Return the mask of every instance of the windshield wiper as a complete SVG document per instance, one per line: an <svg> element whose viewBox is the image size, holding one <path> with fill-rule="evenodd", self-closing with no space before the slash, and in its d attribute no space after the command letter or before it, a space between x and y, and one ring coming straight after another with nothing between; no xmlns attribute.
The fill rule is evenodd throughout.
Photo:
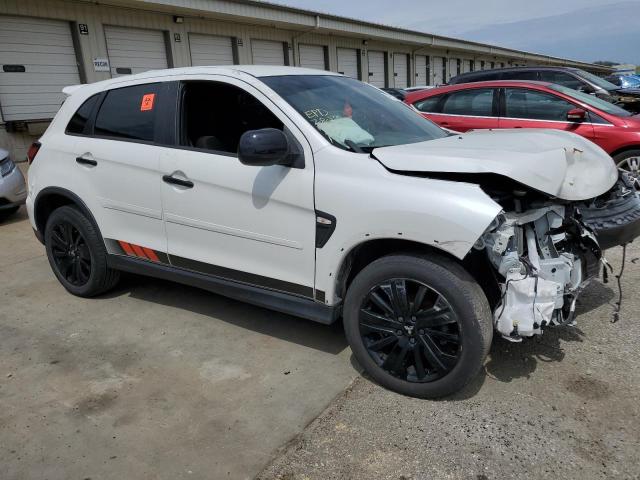
<svg viewBox="0 0 640 480"><path fill-rule="evenodd" d="M349 139L344 139L344 144L350 148L353 152L358 153L367 153L353 141Z"/></svg>

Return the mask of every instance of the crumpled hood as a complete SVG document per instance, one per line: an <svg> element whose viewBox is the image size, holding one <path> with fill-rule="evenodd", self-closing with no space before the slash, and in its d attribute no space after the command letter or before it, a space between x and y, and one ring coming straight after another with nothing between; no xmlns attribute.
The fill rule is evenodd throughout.
<svg viewBox="0 0 640 480"><path fill-rule="evenodd" d="M534 129L480 130L430 141L374 149L372 153L385 167L393 171L480 174L492 173L504 176L537 190L558 198L571 201L584 200L596 197L610 190L617 180L618 172L610 156L602 149L587 139L572 133L556 130Z"/></svg>

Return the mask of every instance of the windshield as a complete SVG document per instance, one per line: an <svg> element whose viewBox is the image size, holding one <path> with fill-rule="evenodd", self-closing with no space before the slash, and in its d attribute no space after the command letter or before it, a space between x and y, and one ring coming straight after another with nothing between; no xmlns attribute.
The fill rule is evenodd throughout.
<svg viewBox="0 0 640 480"><path fill-rule="evenodd" d="M578 74L583 78L600 87L608 91L617 90L619 87L605 80L604 79L593 74L582 70L578 70Z"/></svg>
<svg viewBox="0 0 640 480"><path fill-rule="evenodd" d="M321 75L295 75L285 76L262 77L261 80L281 96L333 144L341 148L358 152L369 152L378 147L414 143L446 137L447 133L432 122L423 118L408 106L376 88L348 77Z"/></svg>
<svg viewBox="0 0 640 480"><path fill-rule="evenodd" d="M622 86L625 88L635 88L640 87L640 78L635 76L628 75L621 78Z"/></svg>
<svg viewBox="0 0 640 480"><path fill-rule="evenodd" d="M628 117L632 115L631 113L613 104L599 98L593 95L578 91L556 84L549 85L550 88L564 94L572 97L579 101L580 101L607 113L621 117Z"/></svg>

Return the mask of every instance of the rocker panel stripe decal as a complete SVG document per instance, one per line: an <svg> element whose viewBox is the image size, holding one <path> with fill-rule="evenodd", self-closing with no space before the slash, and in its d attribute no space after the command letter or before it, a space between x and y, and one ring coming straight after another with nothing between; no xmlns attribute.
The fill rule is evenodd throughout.
<svg viewBox="0 0 640 480"><path fill-rule="evenodd" d="M250 285L304 297L314 299L314 291L313 287L301 285L281 280L219 266L177 256L170 256L165 253L124 241L105 238L105 243L108 253L114 255L128 256L156 263L160 263L195 272L213 276ZM315 300L324 302L325 292L315 289Z"/></svg>

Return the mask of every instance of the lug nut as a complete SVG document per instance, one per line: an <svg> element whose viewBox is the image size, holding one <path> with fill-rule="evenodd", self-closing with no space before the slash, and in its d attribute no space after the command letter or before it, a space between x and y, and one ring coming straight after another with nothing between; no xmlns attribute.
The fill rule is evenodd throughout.
<svg viewBox="0 0 640 480"><path fill-rule="evenodd" d="M416 341L415 338L410 338L410 340L409 340L411 344L415 344Z"/></svg>
<svg viewBox="0 0 640 480"><path fill-rule="evenodd" d="M421 329L417 332L421 335L424 335L425 331L426 330Z"/></svg>
<svg viewBox="0 0 640 480"><path fill-rule="evenodd" d="M399 337L400 336L402 335L402 330L397 330L396 333Z"/></svg>

